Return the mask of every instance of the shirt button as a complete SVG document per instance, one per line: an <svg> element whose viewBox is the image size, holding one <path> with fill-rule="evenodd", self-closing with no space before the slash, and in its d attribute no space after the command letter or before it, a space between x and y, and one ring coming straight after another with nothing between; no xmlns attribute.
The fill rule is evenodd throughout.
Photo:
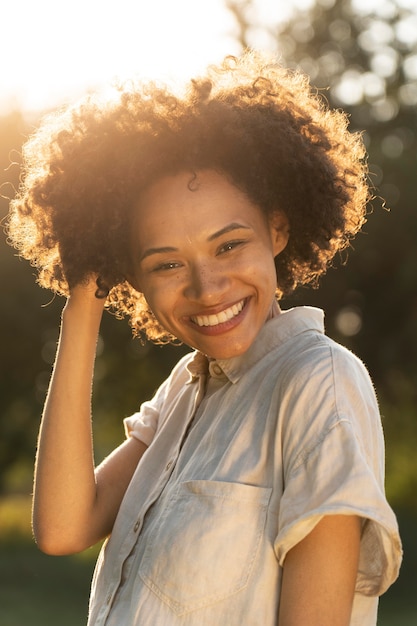
<svg viewBox="0 0 417 626"><path fill-rule="evenodd" d="M106 602L107 606L108 605L111 603L112 597L110 593L107 597Z"/></svg>
<svg viewBox="0 0 417 626"><path fill-rule="evenodd" d="M213 371L216 375L220 375L222 374L222 370L220 366L218 364L214 364L213 367Z"/></svg>
<svg viewBox="0 0 417 626"><path fill-rule="evenodd" d="M166 471L169 471L172 466L173 462L171 459L167 464L165 468Z"/></svg>
<svg viewBox="0 0 417 626"><path fill-rule="evenodd" d="M139 520L135 523L134 528L134 532L137 532L139 528L140 524Z"/></svg>

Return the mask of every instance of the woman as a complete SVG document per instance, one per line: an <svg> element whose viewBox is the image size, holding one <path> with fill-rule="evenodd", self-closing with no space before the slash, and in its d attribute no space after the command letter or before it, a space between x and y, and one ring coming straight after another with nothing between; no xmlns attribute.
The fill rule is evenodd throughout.
<svg viewBox="0 0 417 626"><path fill-rule="evenodd" d="M360 360L324 335L322 312L305 306L282 312L278 301L300 285L314 283L364 223L368 194L364 148L359 135L348 133L345 115L327 110L300 74L287 71L262 55L246 54L240 59L229 59L190 84L183 97L150 85L124 89L118 100L100 104L90 99L46 122L26 146L24 183L10 210L9 234L15 246L40 269L39 283L67 296L56 361L42 421L36 466L33 519L35 535L40 548L51 554L77 553L109 535L98 562L91 595L89 625L126 626L228 625L333 626L376 624L377 598L396 578L402 557L396 519L385 498L383 486L383 438L376 399L369 376ZM151 400L125 422L128 439L95 469L90 418L95 347L104 305L129 316L134 330L162 343L176 338L194 349L176 367Z"/></svg>

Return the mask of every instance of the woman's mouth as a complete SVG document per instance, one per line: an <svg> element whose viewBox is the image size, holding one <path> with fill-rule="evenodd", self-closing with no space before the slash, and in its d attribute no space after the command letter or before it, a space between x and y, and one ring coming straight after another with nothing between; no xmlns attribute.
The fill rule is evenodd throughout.
<svg viewBox="0 0 417 626"><path fill-rule="evenodd" d="M241 312L244 307L245 303L245 299L236 304L216 314L212 315L199 315L190 317L191 321L201 327L206 327L215 326L229 321L235 317Z"/></svg>

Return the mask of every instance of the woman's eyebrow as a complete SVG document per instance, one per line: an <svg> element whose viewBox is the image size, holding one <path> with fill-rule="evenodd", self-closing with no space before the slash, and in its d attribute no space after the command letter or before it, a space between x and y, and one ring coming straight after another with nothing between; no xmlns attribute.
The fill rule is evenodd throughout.
<svg viewBox="0 0 417 626"><path fill-rule="evenodd" d="M249 227L239 223L235 222L232 223L217 231L208 237L208 241L212 241L225 234L234 230L239 229L243 229L250 230L250 228Z"/></svg>
<svg viewBox="0 0 417 626"><path fill-rule="evenodd" d="M153 248L146 249L138 261L142 261L149 256L156 254L158 254L169 253L178 251L178 249L174 247L173 247L165 246L167 247Z"/></svg>
<svg viewBox="0 0 417 626"><path fill-rule="evenodd" d="M209 236L207 240L210 242L233 230L242 229L250 230L249 227L239 223L235 222L229 224L218 231ZM152 255L157 254L162 254L166 253L177 252L178 248L170 246L166 246L162 247L154 248L149 248L144 251L139 260L142 261L146 258Z"/></svg>

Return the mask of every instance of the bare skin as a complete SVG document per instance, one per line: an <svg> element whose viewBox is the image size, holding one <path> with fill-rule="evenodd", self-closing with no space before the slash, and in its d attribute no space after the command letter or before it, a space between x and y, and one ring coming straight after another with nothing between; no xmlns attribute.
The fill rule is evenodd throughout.
<svg viewBox="0 0 417 626"><path fill-rule="evenodd" d="M290 550L284 562L283 577L278 626L349 626L352 608L358 567L361 526L360 518L356 516L330 515L322 519L307 537Z"/></svg>
<svg viewBox="0 0 417 626"><path fill-rule="evenodd" d="M123 496L138 463L146 448L144 444L133 438L123 443L95 470L94 465L91 425L91 392L97 339L103 310L103 301L95 297L96 284L94 279L87 285L74 288L63 310L61 331L56 360L42 420L35 473L33 513L33 529L39 547L46 553L61 555L82 551L110 533Z"/></svg>

